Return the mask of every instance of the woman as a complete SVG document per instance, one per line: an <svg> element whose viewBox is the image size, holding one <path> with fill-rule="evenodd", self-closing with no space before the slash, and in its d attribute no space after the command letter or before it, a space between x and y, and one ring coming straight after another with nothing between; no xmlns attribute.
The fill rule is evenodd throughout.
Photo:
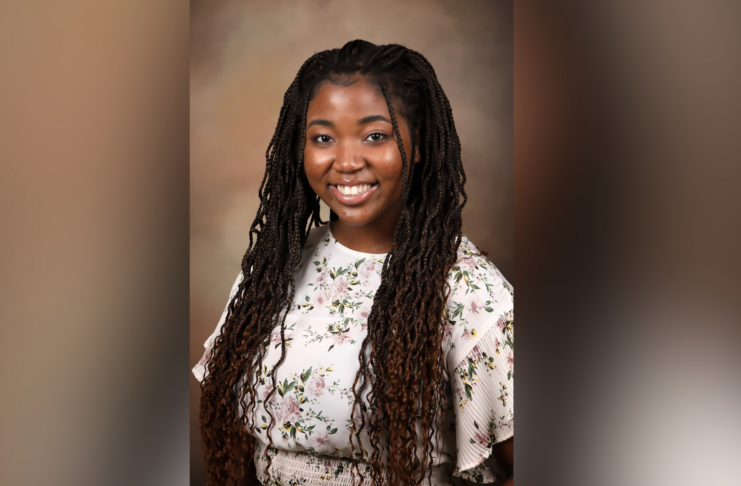
<svg viewBox="0 0 741 486"><path fill-rule="evenodd" d="M250 243L227 307L194 372L202 382L201 425L208 477L215 484L227 484L243 477L246 464L254 459L257 477L264 484L449 484L462 478L489 483L496 478L483 462L494 450L511 467L513 424L513 300L511 288L495 267L461 233L461 210L466 201L461 153L450 106L430 64L418 53L398 45L377 46L357 39L338 49L317 53L306 61L286 93L275 133L268 147L266 172L259 191L261 204L250 231ZM331 208L330 224L319 219L320 199ZM498 452L493 444L507 444Z"/></svg>

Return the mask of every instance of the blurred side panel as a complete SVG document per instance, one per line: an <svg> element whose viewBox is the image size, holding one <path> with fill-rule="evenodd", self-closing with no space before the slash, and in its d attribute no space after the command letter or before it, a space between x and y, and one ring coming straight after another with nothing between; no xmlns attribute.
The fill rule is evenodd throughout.
<svg viewBox="0 0 741 486"><path fill-rule="evenodd" d="M740 157L741 13L738 2L645 1L523 2L515 4L515 242L518 278L518 429L515 458L518 485L739 485L741 448L741 308L741 270Z"/></svg>
<svg viewBox="0 0 741 486"><path fill-rule="evenodd" d="M36 1L0 3L0 284L0 483L12 485L142 485L187 484L188 480L188 98L189 14L187 2L137 0L106 2L72 0L67 2Z"/></svg>

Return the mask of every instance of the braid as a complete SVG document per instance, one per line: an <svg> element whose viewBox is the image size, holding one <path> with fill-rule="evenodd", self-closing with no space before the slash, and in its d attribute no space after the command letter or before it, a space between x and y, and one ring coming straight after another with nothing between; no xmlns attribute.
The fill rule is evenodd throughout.
<svg viewBox="0 0 741 486"><path fill-rule="evenodd" d="M303 157L308 106L322 81L335 82L335 76L360 75L379 85L387 105L402 161L402 212L385 259L358 359L359 369L354 379L350 435L352 476L358 473L359 458L366 462L372 485L412 485L432 476L434 442L439 444L441 417L447 404L442 340L449 289L445 279L456 260L461 238L461 211L466 201L460 146L449 103L431 65L421 54L399 45L377 46L357 39L338 49L316 53L303 64L286 91L274 133L267 147L265 172L258 192L260 204L249 231L249 245L241 264L244 277L227 309L226 319L212 351L202 389L200 420L208 478L212 484L234 484L243 478L247 462L255 456L257 434L266 434L268 446L263 451L269 483L273 444L271 432L277 424L270 405L278 386L277 371L286 359L285 322L296 293L294 275L310 229L327 223L320 219L320 201L306 180ZM271 370L263 364L272 335L278 329L280 336L280 357ZM258 385L271 387L262 402L269 419L259 427L256 422ZM403 116L412 134L411 160L407 158L399 127L398 114ZM360 432L367 431L372 451L363 451ZM417 422L423 435L422 450L417 451Z"/></svg>

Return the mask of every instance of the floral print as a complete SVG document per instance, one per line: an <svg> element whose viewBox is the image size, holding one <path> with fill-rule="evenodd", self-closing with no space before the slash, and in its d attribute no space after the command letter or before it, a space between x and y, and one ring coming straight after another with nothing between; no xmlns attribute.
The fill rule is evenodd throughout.
<svg viewBox="0 0 741 486"><path fill-rule="evenodd" d="M253 418L247 417L261 449L273 457L270 482L258 473L262 484L347 484L351 452L349 434L352 427L351 414L355 397L352 388L359 365L358 359L386 255L360 253L346 248L335 240L328 226L312 229L295 275L296 296L287 313L282 339L280 327L272 332L262 368L255 378L257 397ZM446 278L450 293L443 321L445 362L449 377L448 408L442 418L440 447L433 452L433 466L442 484L458 483L459 478L480 483L494 482L495 477L486 464L492 445L513 436L513 377L514 349L512 288L489 260L482 256L469 239L462 237L458 260ZM192 371L198 380L203 380L215 340L226 317L226 308L217 327L206 342L204 355ZM361 430L361 444L355 443L356 458L366 459L371 448L365 432ZM355 423L359 424L361 417L370 418L365 390L359 405L355 407ZM281 366L273 370L281 354L285 345L285 360ZM242 278L241 273L232 289L231 301ZM255 457L265 468L264 453Z"/></svg>

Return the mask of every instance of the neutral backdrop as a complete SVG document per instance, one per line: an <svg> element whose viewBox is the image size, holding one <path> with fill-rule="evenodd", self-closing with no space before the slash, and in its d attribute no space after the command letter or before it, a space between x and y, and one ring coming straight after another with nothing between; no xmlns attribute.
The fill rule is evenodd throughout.
<svg viewBox="0 0 741 486"><path fill-rule="evenodd" d="M228 298L229 289L240 270L240 261L248 245L248 230L258 208L257 192L265 168L265 151L274 130L284 93L303 62L316 51L340 47L348 41L359 38L378 44L399 43L418 51L429 59L449 99L461 143L469 199L463 214L463 231L514 284L513 269L512 56L512 3L507 1L379 0L371 3L340 0L282 2L273 0L205 2L191 1L190 176L190 277L191 367L202 356L204 339L212 332ZM200 389L197 381L191 376L191 484L205 484L198 421Z"/></svg>

